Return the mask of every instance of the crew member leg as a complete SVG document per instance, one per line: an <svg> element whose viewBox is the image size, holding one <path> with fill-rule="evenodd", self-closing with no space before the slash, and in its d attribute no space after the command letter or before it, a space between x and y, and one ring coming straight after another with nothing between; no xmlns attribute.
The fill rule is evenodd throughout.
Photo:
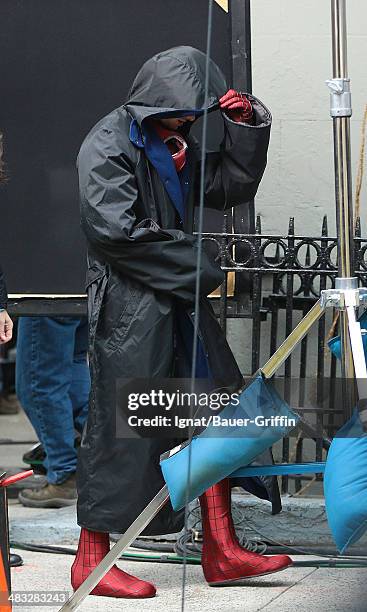
<svg viewBox="0 0 367 612"><path fill-rule="evenodd" d="M46 452L45 466L47 471L47 485L37 490L26 489L21 492L19 498L22 504L37 507L59 507L74 504L76 499L75 475L77 458L74 442L75 438L73 407L70 395L72 379L76 328L80 325L80 318L62 317L57 318L41 317L24 317L19 320L17 355L17 394Z"/></svg>

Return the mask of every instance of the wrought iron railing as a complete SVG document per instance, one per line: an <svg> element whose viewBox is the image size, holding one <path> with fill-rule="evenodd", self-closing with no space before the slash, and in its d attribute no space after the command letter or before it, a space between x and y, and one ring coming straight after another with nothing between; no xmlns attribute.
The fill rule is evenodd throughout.
<svg viewBox="0 0 367 612"><path fill-rule="evenodd" d="M337 238L328 234L327 216L323 218L320 236L296 235L294 218L290 218L287 235L261 234L261 218L258 215L254 234L239 234L229 232L225 218L223 232L203 234L203 241L221 262L222 269L226 271L226 278L214 303L222 328L226 331L228 318L247 318L252 320L251 361L247 375L254 372L261 366L261 357L267 359L318 299L321 291L334 285L334 280L337 275ZM281 384L285 400L294 402L295 390L297 407L314 416L315 423L329 435L333 435L342 422L343 412L342 407L336 405L339 372L337 361L327 350L327 337L337 333L336 313L331 311L317 323L317 332L305 337L298 351L288 358L277 378L277 384ZM309 454L306 460L322 461L324 453L322 440L318 439L311 444L299 436L298 439L284 439L281 454L282 461L305 460L305 452ZM354 245L355 273L361 284L366 284L367 274L367 238L362 238L359 218L356 223ZM310 406L305 401L308 383L314 386L314 399ZM300 492L304 487L303 481L308 477L297 477L294 483L296 492ZM282 492L289 492L289 477L282 477ZM270 323L270 333L264 334L264 322ZM246 282L241 281L245 275Z"/></svg>

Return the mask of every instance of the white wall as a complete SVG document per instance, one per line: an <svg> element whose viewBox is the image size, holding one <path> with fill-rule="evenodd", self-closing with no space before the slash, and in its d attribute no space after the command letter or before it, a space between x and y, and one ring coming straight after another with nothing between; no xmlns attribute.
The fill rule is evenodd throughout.
<svg viewBox="0 0 367 612"><path fill-rule="evenodd" d="M329 213L329 231L335 231L332 121L329 115L329 96L325 80L332 77L330 0L252 0L253 72L253 93L264 101L273 114L273 126L267 170L257 196L256 211L262 215L263 231L286 233L288 217L293 214L296 219L296 233L319 234L323 213ZM353 108L352 127L352 157L353 179L356 175L360 141L360 132L364 106L367 102L367 3L363 0L347 0L349 73L351 79ZM365 177L361 200L362 227L367 231L367 223L363 223L367 210L367 175Z"/></svg>
<svg viewBox="0 0 367 612"><path fill-rule="evenodd" d="M324 81L332 77L331 42L331 0L252 0L253 91L270 109L273 115L273 125L268 165L256 199L256 211L261 214L263 232L287 233L289 215L295 216L297 234L320 235L323 214L328 213L330 235L335 231L335 210L332 123L329 112L329 93ZM355 179L360 145L360 133L364 109L367 99L367 2L363 0L347 0L348 36L348 61L352 90L353 116L351 122L353 179ZM235 320L229 322L228 338L243 372L251 373L251 320ZM367 236L367 163L361 201L362 231ZM268 356L270 325L269 321L262 323L263 363ZM311 332L310 354L314 369L309 375L316 374L316 356L317 326ZM293 360L295 377L300 353L296 351ZM284 338L284 326L280 323L278 342ZM299 321L300 313L295 313L294 324Z"/></svg>

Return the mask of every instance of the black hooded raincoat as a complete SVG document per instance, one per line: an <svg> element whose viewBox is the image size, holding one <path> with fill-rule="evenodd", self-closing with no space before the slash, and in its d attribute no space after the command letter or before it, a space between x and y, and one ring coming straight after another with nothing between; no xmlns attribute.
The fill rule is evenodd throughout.
<svg viewBox="0 0 367 612"><path fill-rule="evenodd" d="M115 433L116 380L120 378L165 378L175 374L174 332L176 305L183 305L191 313L195 295L195 280L197 257L197 239L192 235L194 207L199 201L200 147L190 134L186 135L189 192L186 199L184 219L180 218L171 198L170 177L164 178L148 160L141 137L144 121L157 115L177 116L186 111L204 110L205 54L190 47L178 47L158 54L146 62L135 78L127 102L104 118L94 127L83 142L78 158L82 227L88 240L88 262L87 285L90 329L89 344L92 385L88 418L80 450L78 470L78 523L86 528L108 532L124 532L164 483L159 465L159 456L176 442L156 439L117 439ZM219 151L207 153L205 180L205 206L222 210L254 198L265 168L272 116L265 106L253 96L249 96L255 113L254 125L236 123L223 114L225 136ZM223 274L218 264L204 250L200 270L201 284L200 333L215 386L237 389L243 383L241 374L206 296L223 282ZM182 528L182 512L174 513L167 504L144 533L153 534L176 532ZM209 110L218 108L218 100L227 90L225 79L218 67L211 60L209 79ZM261 497L272 499L275 511L279 511L279 495L274 478L249 480L247 488Z"/></svg>

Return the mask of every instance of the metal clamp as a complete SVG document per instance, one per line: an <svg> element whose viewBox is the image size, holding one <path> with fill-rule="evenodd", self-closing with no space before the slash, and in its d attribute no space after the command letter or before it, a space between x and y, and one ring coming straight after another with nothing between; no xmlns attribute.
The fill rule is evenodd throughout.
<svg viewBox="0 0 367 612"><path fill-rule="evenodd" d="M350 306L357 308L362 304L367 304L367 288L337 288L335 289L330 289L321 291L321 297L320 299L322 308L333 307L343 311Z"/></svg>
<svg viewBox="0 0 367 612"><path fill-rule="evenodd" d="M330 113L331 117L350 117L352 114L352 108L350 86L350 78L334 78L326 81L326 83L330 91Z"/></svg>

